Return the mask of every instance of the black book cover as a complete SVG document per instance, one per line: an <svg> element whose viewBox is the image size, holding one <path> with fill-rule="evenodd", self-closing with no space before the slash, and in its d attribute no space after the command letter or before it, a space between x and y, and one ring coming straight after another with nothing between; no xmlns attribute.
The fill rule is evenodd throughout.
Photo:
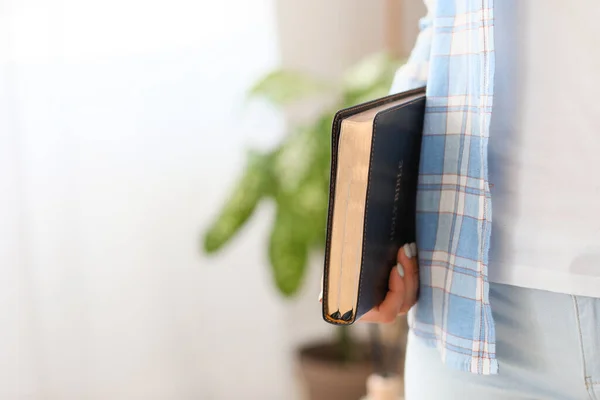
<svg viewBox="0 0 600 400"><path fill-rule="evenodd" d="M382 302L387 292L389 275L396 262L396 255L400 246L415 241L415 226L416 194L425 103L425 88L421 88L387 97L340 111L335 115L332 134L332 152L329 208L323 282L323 319L334 324L351 324L375 306ZM349 217L348 211L336 210L336 192L340 197L346 189L338 186L338 165L349 165L351 170L361 168L359 158L344 161L339 158L348 155L339 152L340 136L352 134L353 125L345 125L347 130L342 129L343 121L371 109L372 125L367 125L370 144L363 168L368 167L365 183L366 193L352 200L364 208L364 217L361 210L359 224L349 225L362 230L362 242L346 243L339 228L333 228L335 218L339 227L348 225L344 219ZM356 262L341 262L332 251L336 240L341 241L337 246L343 252L356 252ZM355 275L350 284L350 275ZM358 171L349 171L350 175ZM345 300L346 306L340 306Z"/></svg>

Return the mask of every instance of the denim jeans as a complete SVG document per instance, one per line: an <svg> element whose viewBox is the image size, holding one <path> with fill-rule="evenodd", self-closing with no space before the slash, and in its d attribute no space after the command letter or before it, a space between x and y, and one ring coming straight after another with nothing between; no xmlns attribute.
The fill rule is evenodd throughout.
<svg viewBox="0 0 600 400"><path fill-rule="evenodd" d="M413 334L409 335L405 373L406 400L458 399L463 400L545 399L576 400L591 399L600 400L600 299L562 294L491 283L490 288L490 301L496 325L497 343L496 349L499 362L499 375L484 376L453 370L442 364L437 350L426 346Z"/></svg>

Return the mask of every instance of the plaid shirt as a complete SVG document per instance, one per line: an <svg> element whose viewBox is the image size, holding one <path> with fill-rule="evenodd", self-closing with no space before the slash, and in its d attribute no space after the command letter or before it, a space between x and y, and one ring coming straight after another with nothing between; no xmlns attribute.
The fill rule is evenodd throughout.
<svg viewBox="0 0 600 400"><path fill-rule="evenodd" d="M398 71L392 91L396 92L427 84L427 98L417 202L417 242L419 250L420 276L420 296L416 307L412 309L409 318L412 331L440 350L443 361L449 366L479 374L496 374L498 369L495 353L495 330L489 301L488 254L491 226L491 204L487 170L487 149L493 92L494 56L493 25L493 0L437 0L427 0L429 15L421 20L421 32L408 63Z"/></svg>

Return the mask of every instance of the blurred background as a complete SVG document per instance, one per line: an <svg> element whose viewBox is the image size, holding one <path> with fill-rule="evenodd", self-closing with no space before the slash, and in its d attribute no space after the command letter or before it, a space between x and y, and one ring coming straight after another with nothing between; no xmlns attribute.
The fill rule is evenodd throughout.
<svg viewBox="0 0 600 400"><path fill-rule="evenodd" d="M419 2L404 0L170 0L0 0L0 344L0 399L17 400L299 399L310 397L300 363L300 349L314 342L333 340L337 332L322 321L317 300L323 255L311 244L293 272L277 270L277 250L269 243L277 215L275 201L259 201L238 234L226 237L238 222L220 220L248 168L248 148L267 154L285 141L293 127L327 114L340 105L385 91L393 70L410 51L425 7ZM289 108L286 96L308 97L301 91L313 85L320 95ZM340 99L347 85L363 78L366 86ZM367 337L366 327L356 327L355 337ZM298 75L272 74L279 70L296 71ZM212 229L218 243L206 244Z"/></svg>

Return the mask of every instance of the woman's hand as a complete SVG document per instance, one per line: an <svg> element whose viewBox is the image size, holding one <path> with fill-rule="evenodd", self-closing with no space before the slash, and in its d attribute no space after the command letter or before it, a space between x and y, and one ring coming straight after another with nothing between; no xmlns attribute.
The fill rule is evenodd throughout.
<svg viewBox="0 0 600 400"><path fill-rule="evenodd" d="M412 306L416 303L419 283L417 252L416 243L410 243L405 245L397 251L397 266L391 270L389 281L389 290L383 302L365 314L359 321L364 322L389 323L394 322L397 316L406 314Z"/></svg>
<svg viewBox="0 0 600 400"><path fill-rule="evenodd" d="M415 242L410 244L406 244L398 250L396 267L391 270L389 278L389 290L383 302L365 314L359 321L364 322L389 323L394 322L397 316L406 314L412 306L416 303L419 284L419 280L417 254L417 250ZM321 280L321 292L319 296L319 301L322 301L322 286L323 282Z"/></svg>

